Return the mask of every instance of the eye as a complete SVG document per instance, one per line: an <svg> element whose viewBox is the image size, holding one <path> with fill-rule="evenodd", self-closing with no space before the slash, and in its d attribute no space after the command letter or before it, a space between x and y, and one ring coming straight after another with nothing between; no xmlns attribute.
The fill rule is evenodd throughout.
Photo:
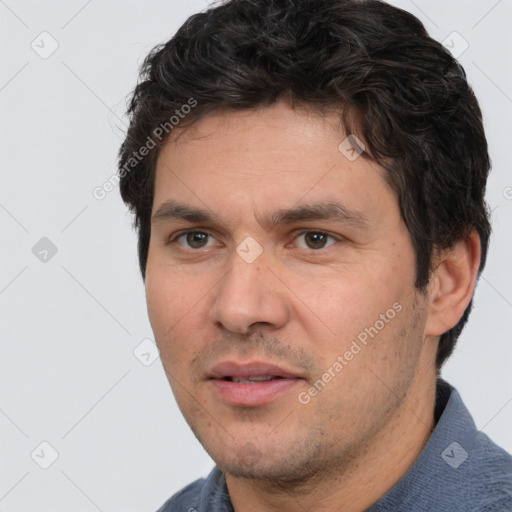
<svg viewBox="0 0 512 512"><path fill-rule="evenodd" d="M331 235L324 232L318 231L308 231L299 234L295 240L297 247L304 249L323 249L331 245L335 244L338 240ZM301 244L299 241L301 240L305 242Z"/></svg>
<svg viewBox="0 0 512 512"><path fill-rule="evenodd" d="M193 249L202 249L207 247L213 245L214 238L210 234L200 231L190 231L181 234L174 238L171 242L176 243L181 246L186 248Z"/></svg>

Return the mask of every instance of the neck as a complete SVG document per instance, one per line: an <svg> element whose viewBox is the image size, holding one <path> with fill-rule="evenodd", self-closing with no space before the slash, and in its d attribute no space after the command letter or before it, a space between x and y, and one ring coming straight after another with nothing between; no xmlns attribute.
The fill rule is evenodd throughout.
<svg viewBox="0 0 512 512"><path fill-rule="evenodd" d="M269 512L285 510L301 510L331 512L359 512L370 507L396 484L412 466L426 444L435 426L434 415L436 392L436 382L433 378L425 385L424 379L418 379L397 409L396 413L383 430L376 435L349 463L339 463L340 471L330 470L316 475L307 482L282 484L274 482L236 478L226 474L227 486L235 512Z"/></svg>

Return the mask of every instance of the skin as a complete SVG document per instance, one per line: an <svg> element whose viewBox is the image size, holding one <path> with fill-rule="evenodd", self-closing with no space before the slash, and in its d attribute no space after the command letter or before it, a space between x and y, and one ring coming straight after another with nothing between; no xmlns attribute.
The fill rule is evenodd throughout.
<svg viewBox="0 0 512 512"><path fill-rule="evenodd" d="M385 171L365 157L351 161L337 148L347 135L340 130L338 117L290 108L285 102L252 111L212 113L167 142L157 161L153 215L169 200L208 211L214 219L203 221L153 217L146 277L146 288L149 316L167 376L183 415L206 450L225 474L234 509L238 512L290 510L361 511L372 505L400 479L421 452L434 426L436 368L434 362L440 334L456 324L472 296L480 255L478 238L474 233L437 257L429 286L424 294L415 289L415 255L408 232L399 212L397 196L384 179ZM236 407L223 401L207 378L212 366L224 360L272 362L302 377L294 387L267 405L256 407ZM334 201L364 218L365 225L338 219L309 219L288 224L267 222L271 211ZM351 346L353 341L397 303L401 308L338 373L305 405L299 400ZM258 242L263 252L250 264L235 251L248 235ZM200 231L199 242L181 235L188 230ZM304 236L304 229L318 233Z"/></svg>

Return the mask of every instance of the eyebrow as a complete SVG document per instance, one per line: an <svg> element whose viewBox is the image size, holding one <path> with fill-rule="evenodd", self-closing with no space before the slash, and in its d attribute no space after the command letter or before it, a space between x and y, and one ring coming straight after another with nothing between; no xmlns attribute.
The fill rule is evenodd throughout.
<svg viewBox="0 0 512 512"><path fill-rule="evenodd" d="M207 210L194 207L171 200L169 201L165 201L152 216L152 222L157 223L172 220L184 220L190 222L211 222L215 217Z"/></svg>
<svg viewBox="0 0 512 512"><path fill-rule="evenodd" d="M367 228L369 224L367 217L361 212L349 209L341 203L333 202L320 202L320 203L301 205L287 209L282 209L271 211L264 223L267 227L272 228L280 224L289 224L306 221L325 220L339 222L361 229ZM173 220L184 220L192 223L199 222L209 223L215 221L220 222L220 219L209 210L191 206L171 200L162 203L152 217L152 223L158 223Z"/></svg>
<svg viewBox="0 0 512 512"><path fill-rule="evenodd" d="M352 225L359 228L364 228L368 226L368 221L365 215L360 212L349 209L341 203L333 202L322 202L320 203L302 205L289 209L276 210L270 214L270 220L269 225L274 226L280 224L288 224L307 221L322 220L334 221Z"/></svg>

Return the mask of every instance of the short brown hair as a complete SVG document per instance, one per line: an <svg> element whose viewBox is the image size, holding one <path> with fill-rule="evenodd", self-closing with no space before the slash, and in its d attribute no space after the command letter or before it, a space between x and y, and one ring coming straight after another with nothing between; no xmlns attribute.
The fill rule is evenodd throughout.
<svg viewBox="0 0 512 512"><path fill-rule="evenodd" d="M218 109L252 109L273 104L283 98L313 108L338 106L361 120L356 129L373 160L387 170L389 181L397 192L401 214L410 233L416 256L416 288L424 291L430 279L432 257L435 250L448 248L475 229L479 234L482 249L480 271L484 268L491 228L484 196L490 164L480 108L461 66L441 44L430 38L421 22L411 14L377 0L231 0L189 18L172 39L152 50L142 65L140 79L129 104L130 127L119 154L121 196L134 213L139 236L138 251L141 272L144 278L151 232L150 226L156 160L166 137L155 140L155 129L171 133L172 125L169 120L193 99L196 105L179 122L181 128ZM441 336L436 362L438 369L450 355L472 308L472 300L457 325ZM145 157L135 161L132 156L151 140L156 147ZM350 133L344 114L341 125Z"/></svg>

